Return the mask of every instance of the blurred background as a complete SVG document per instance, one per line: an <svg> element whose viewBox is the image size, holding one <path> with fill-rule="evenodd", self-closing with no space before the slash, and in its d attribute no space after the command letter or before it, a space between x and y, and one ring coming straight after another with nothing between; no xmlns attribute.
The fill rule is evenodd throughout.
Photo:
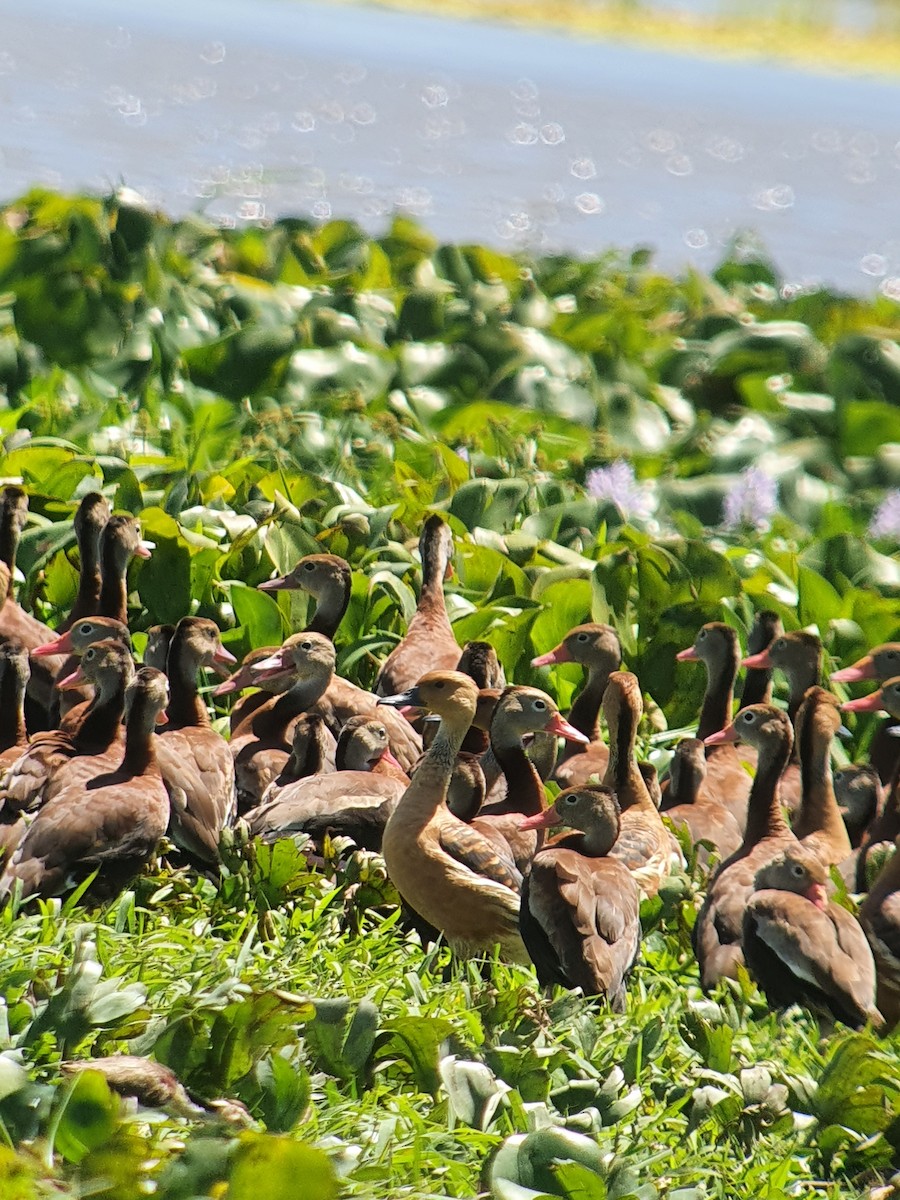
<svg viewBox="0 0 900 1200"><path fill-rule="evenodd" d="M27 7L4 0L0 71L0 195L6 201L33 185L104 191L125 183L174 216L196 209L227 225L265 222L286 214L355 218L371 233L383 232L393 211L419 218L440 238L550 253L596 254L608 247L650 246L663 269L712 268L730 246L760 239L792 288L823 284L900 299L900 87L900 5L894 0L656 0L652 3L530 0L443 0L426 14L403 2L391 7L311 4L296 0L166 0L139 8L105 0L30 0Z"/></svg>

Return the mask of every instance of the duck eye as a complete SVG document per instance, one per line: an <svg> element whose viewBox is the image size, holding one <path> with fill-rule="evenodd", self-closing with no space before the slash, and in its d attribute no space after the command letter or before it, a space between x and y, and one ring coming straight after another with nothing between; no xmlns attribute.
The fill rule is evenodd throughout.
<svg viewBox="0 0 900 1200"><path fill-rule="evenodd" d="M313 648L311 641L304 641L301 645L301 649L308 651Z"/></svg>
<svg viewBox="0 0 900 1200"><path fill-rule="evenodd" d="M587 642L589 640L589 636L586 632L582 632L577 635L577 641L583 643Z"/></svg>
<svg viewBox="0 0 900 1200"><path fill-rule="evenodd" d="M744 723L752 723L754 719L754 714L748 711L746 711L740 714L741 718Z"/></svg>
<svg viewBox="0 0 900 1200"><path fill-rule="evenodd" d="M575 795L571 795L567 797L565 801L567 805L573 805L577 802L577 798Z"/></svg>
<svg viewBox="0 0 900 1200"><path fill-rule="evenodd" d="M442 690L444 686L444 682L440 680L433 682L433 687L437 690Z"/></svg>
<svg viewBox="0 0 900 1200"><path fill-rule="evenodd" d="M305 571L310 572L315 571L315 564L311 562L307 562L303 564Z"/></svg>
<svg viewBox="0 0 900 1200"><path fill-rule="evenodd" d="M786 646L786 642L784 638L779 638L774 644L774 649L782 649Z"/></svg>
<svg viewBox="0 0 900 1200"><path fill-rule="evenodd" d="M707 629L701 629L698 634L698 640L703 641L707 636Z"/></svg>
<svg viewBox="0 0 900 1200"><path fill-rule="evenodd" d="M540 699L536 699L533 705L534 709L538 711L544 711L547 707L546 702Z"/></svg>
<svg viewBox="0 0 900 1200"><path fill-rule="evenodd" d="M93 626L89 623L85 623L80 626L79 631L83 636L89 636L93 630Z"/></svg>
<svg viewBox="0 0 900 1200"><path fill-rule="evenodd" d="M799 878L804 875L804 867L798 863L794 863L791 868L792 876Z"/></svg>

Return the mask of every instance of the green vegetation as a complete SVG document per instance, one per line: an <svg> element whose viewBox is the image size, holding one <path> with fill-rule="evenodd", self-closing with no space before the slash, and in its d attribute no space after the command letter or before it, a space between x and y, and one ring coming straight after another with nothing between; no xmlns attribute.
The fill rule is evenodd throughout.
<svg viewBox="0 0 900 1200"><path fill-rule="evenodd" d="M0 474L25 481L34 520L21 541L22 599L53 624L74 598L71 514L80 491L101 487L118 506L139 513L157 551L130 575L134 630L194 612L216 619L234 653L277 641L305 618L305 598L253 586L315 548L347 556L355 571L352 602L338 637L339 671L367 685L415 606L413 541L428 510L445 511L458 538L448 602L459 640L490 639L512 680L548 684L566 705L579 675L566 665L542 676L527 663L586 618L615 622L650 703L642 735L653 755L697 714L703 673L673 661L704 620L723 619L745 631L756 607L776 608L788 629L815 623L831 656L847 662L895 634L900 620L899 530L888 505L870 535L872 512L900 482L900 305L886 297L860 301L824 292L784 295L774 268L752 247L738 246L712 277L662 278L646 254L521 262L481 247L441 246L405 219L374 241L350 224L291 221L236 232L158 218L127 193L103 199L32 192L0 213ZM357 853L318 872L291 843L247 846L237 830L218 882L162 866L105 910L48 902L4 913L0 963L0 1197L42 1194L181 1197L492 1196L497 1199L858 1196L900 1167L900 1099L896 1042L838 1031L823 1039L808 1013L773 1016L749 980L704 999L688 943L698 880L677 877L644 909L645 945L622 1016L564 993L542 998L532 972L497 964L488 978L405 935L379 858ZM63 1075L60 1062L125 1051L168 1063L196 1098L240 1100L254 1123L242 1129L233 1110L164 1115L123 1105L98 1074ZM861 719L849 753L862 753L870 727Z"/></svg>

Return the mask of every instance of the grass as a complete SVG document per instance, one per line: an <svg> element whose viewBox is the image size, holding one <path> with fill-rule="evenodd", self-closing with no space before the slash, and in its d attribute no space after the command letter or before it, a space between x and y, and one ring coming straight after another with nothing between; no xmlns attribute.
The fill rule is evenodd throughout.
<svg viewBox="0 0 900 1200"><path fill-rule="evenodd" d="M473 21L493 21L538 31L559 32L578 37L617 41L646 48L716 58L729 58L780 63L817 72L895 77L900 73L900 29L891 21L867 31L856 31L829 24L827 18L783 11L761 17L750 11L711 16L680 11L657 11L629 2L604 4L568 0L436 0L426 6L418 0L377 0L378 6L400 11L415 11Z"/></svg>

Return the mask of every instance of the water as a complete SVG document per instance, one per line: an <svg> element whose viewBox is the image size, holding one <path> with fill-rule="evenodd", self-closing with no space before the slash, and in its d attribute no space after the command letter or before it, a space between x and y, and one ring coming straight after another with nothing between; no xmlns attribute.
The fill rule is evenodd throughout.
<svg viewBox="0 0 900 1200"><path fill-rule="evenodd" d="M712 267L737 230L756 228L791 284L823 281L860 292L877 289L900 298L900 231L896 221L900 175L900 87L882 82L811 75L773 67L706 61L516 30L369 9L274 0L198 0L179 6L168 0L141 11L104 0L81 0L76 9L57 0L30 0L28 8L0 0L4 37L0 49L0 195L10 198L36 182L66 189L106 189L123 181L174 214L198 208L227 225L266 220L288 213L353 217L378 233L396 210L422 219L440 238L590 255L611 246L653 245L663 268Z"/></svg>

